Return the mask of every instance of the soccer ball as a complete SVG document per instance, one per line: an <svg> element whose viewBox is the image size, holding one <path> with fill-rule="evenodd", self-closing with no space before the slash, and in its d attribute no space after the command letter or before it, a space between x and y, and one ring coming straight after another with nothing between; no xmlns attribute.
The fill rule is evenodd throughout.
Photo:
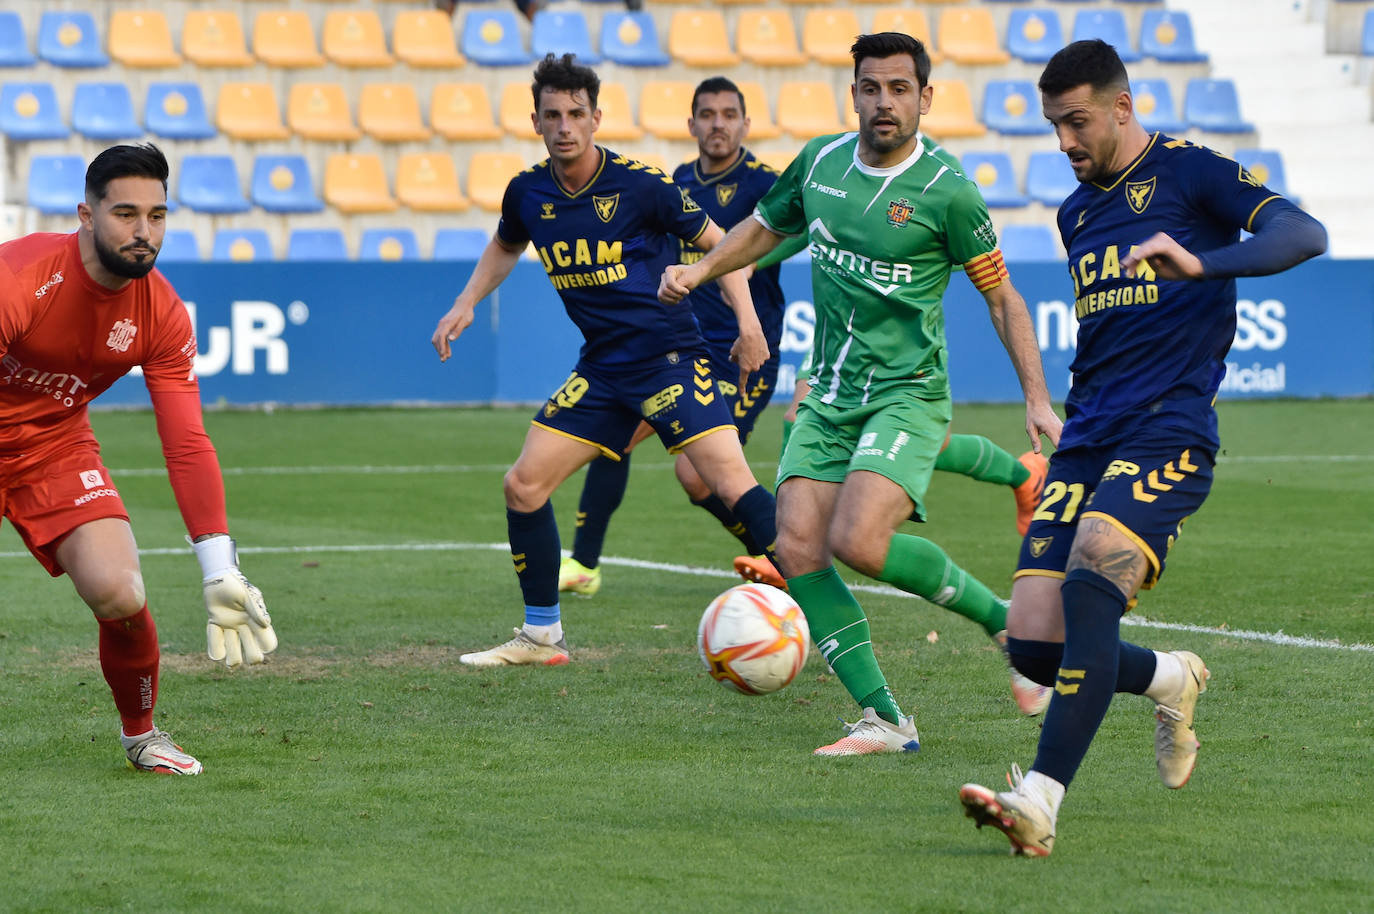
<svg viewBox="0 0 1374 914"><path fill-rule="evenodd" d="M714 599L707 607L700 622L697 639L699 654L710 675L724 686L746 694L766 694L778 691L790 683L806 661L810 634L806 620L799 606L782 590L764 584L748 583L731 588Z"/></svg>

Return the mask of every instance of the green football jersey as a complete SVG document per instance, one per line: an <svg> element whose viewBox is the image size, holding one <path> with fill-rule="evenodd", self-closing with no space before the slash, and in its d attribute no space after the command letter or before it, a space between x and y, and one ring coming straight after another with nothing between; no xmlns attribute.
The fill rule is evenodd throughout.
<svg viewBox="0 0 1374 914"><path fill-rule="evenodd" d="M853 408L897 390L932 399L948 397L947 356L941 300L952 270L997 248L996 237L985 204L974 183L961 173L956 158L921 141L907 160L889 168L872 168L859 161L857 132L811 140L757 206L755 214L769 230L788 235L805 234L812 249L812 279L816 321L812 353L814 385L810 397L839 408Z"/></svg>

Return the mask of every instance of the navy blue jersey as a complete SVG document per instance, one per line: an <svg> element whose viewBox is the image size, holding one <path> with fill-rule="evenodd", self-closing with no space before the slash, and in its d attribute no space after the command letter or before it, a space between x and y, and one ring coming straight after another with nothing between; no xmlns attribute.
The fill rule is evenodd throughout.
<svg viewBox="0 0 1374 914"><path fill-rule="evenodd" d="M663 269L678 260L679 238L694 242L706 228L709 219L691 197L660 170L599 147L601 163L590 183L573 193L562 186L546 160L512 178L506 190L497 231L500 241L514 248L532 242L569 315L585 336L580 358L601 365L624 365L642 362L673 351L700 352L702 340L690 307L661 305L656 296Z"/></svg>
<svg viewBox="0 0 1374 914"><path fill-rule="evenodd" d="M734 164L721 172L704 176L699 169L699 160L682 164L674 171L673 180L695 200L717 225L727 231L752 213L755 206L777 179L777 172L757 159L744 148ZM687 300L696 316L703 335L707 341L731 343L738 337L738 323L733 311L724 300L717 283L713 281L694 289ZM752 300L771 352L777 353L782 329L784 299L779 280L780 266L775 264L752 274L749 284ZM684 243L681 254L682 263L691 263L702 258L703 252Z"/></svg>
<svg viewBox="0 0 1374 914"><path fill-rule="evenodd" d="M1206 148L1154 133L1145 151L1124 171L1101 183L1082 183L1062 204L1057 217L1074 285L1078 335L1061 449L1082 443L1097 446L1158 431L1191 433L1215 452L1218 442L1213 402L1225 372L1224 359L1236 331L1236 287L1234 279L1160 280L1145 262L1137 265L1135 277L1127 277L1120 264L1133 247L1162 231L1196 254L1238 242L1240 228L1250 229L1259 209L1280 197L1257 181L1238 162Z"/></svg>

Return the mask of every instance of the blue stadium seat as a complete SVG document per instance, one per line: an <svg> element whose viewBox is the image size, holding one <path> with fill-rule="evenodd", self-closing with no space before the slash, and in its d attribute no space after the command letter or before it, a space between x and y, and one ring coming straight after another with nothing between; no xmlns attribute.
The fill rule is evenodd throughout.
<svg viewBox="0 0 1374 914"><path fill-rule="evenodd" d="M985 125L1003 134L1018 135L1038 135L1052 132L1052 128L1043 116L1038 91L1030 80L990 80L985 89L981 120Z"/></svg>
<svg viewBox="0 0 1374 914"><path fill-rule="evenodd" d="M283 155L261 155L256 158L250 185L250 195L253 203L264 210L279 213L306 213L322 211L324 204L316 194L308 164L302 155L287 154Z"/></svg>
<svg viewBox="0 0 1374 914"><path fill-rule="evenodd" d="M1184 105L1184 117L1189 126L1212 132L1225 133L1252 133L1255 127L1242 119L1237 91L1234 82L1229 79L1194 78L1188 81Z"/></svg>
<svg viewBox="0 0 1374 914"><path fill-rule="evenodd" d="M144 119L148 132L160 137L172 139L206 139L215 137L218 133L209 120L201 90L197 84L189 82L155 82L149 84L146 99Z"/></svg>
<svg viewBox="0 0 1374 914"><path fill-rule="evenodd" d="M30 159L27 192L27 203L42 213L52 215L69 215L75 220L77 204L84 201L86 165L81 156L63 155L38 155Z"/></svg>
<svg viewBox="0 0 1374 914"><path fill-rule="evenodd" d="M73 129L79 134L92 139L111 140L141 138L145 132L137 120L131 95L125 83L105 83L85 83L77 85L74 93L71 116Z"/></svg>
<svg viewBox="0 0 1374 914"><path fill-rule="evenodd" d="M345 238L341 230L334 228L298 228L292 230L288 238L287 260L300 261L344 261L350 259Z"/></svg>
<svg viewBox="0 0 1374 914"><path fill-rule="evenodd" d="M1187 63L1204 62L1208 60L1208 55L1199 52L1196 45L1190 17L1184 10L1151 9L1145 12L1142 19L1140 38L1140 50L1142 54L1161 61Z"/></svg>
<svg viewBox="0 0 1374 914"><path fill-rule="evenodd" d="M36 60L29 47L22 20L15 11L0 11L0 67L25 67L34 65Z"/></svg>
<svg viewBox="0 0 1374 914"><path fill-rule="evenodd" d="M416 260L420 258L417 237L412 229L401 227L364 229L361 239L358 260Z"/></svg>
<svg viewBox="0 0 1374 914"><path fill-rule="evenodd" d="M485 230L478 228L443 228L436 232L433 260L477 260L485 249L489 241L489 236Z"/></svg>
<svg viewBox="0 0 1374 914"><path fill-rule="evenodd" d="M217 261L270 261L274 259L271 242L265 230L261 229L220 229L214 236L211 259Z"/></svg>
<svg viewBox="0 0 1374 914"><path fill-rule="evenodd" d="M988 207L1019 207L1027 204L1027 198L1019 190L1017 177L1009 156L1002 152L968 152L959 157L965 174L976 184Z"/></svg>
<svg viewBox="0 0 1374 914"><path fill-rule="evenodd" d="M461 42L461 51L472 62L487 66L506 66L523 65L531 62L533 58L526 50L515 15L512 11L506 9L469 11L464 20Z"/></svg>
<svg viewBox="0 0 1374 914"><path fill-rule="evenodd" d="M194 262L200 260L199 244L194 231L183 229L168 229L165 234L162 246L157 257L157 263L186 262Z"/></svg>
<svg viewBox="0 0 1374 914"><path fill-rule="evenodd" d="M1012 263L1021 262L1054 261L1062 259L1051 228L1042 224L1031 225L1008 225L1003 227L999 241L999 245L1005 260Z"/></svg>
<svg viewBox="0 0 1374 914"><path fill-rule="evenodd" d="M7 83L0 87L0 133L13 140L29 140L62 139L69 136L69 131L62 119L53 85L46 82Z"/></svg>
<svg viewBox="0 0 1374 914"><path fill-rule="evenodd" d="M1058 13L1048 9L1019 9L1011 11L1006 32L1006 50L1014 56L1024 61L1041 63L1046 62L1065 44Z"/></svg>
<svg viewBox="0 0 1374 914"><path fill-rule="evenodd" d="M1363 19L1361 45L1361 54L1367 56L1374 56L1374 8L1367 10Z"/></svg>
<svg viewBox="0 0 1374 914"><path fill-rule="evenodd" d="M1140 60L1141 56L1134 48L1124 16L1120 10L1112 8L1089 10L1079 10L1075 16L1071 41L1098 38L1113 46L1123 62L1132 62Z"/></svg>
<svg viewBox="0 0 1374 914"><path fill-rule="evenodd" d="M226 155L188 155L182 158L177 184L177 195L181 203L194 211L218 214L247 212L251 207L243 193L234 157Z"/></svg>
<svg viewBox="0 0 1374 914"><path fill-rule="evenodd" d="M1026 186L1028 195L1035 201L1056 208L1078 187L1078 181L1067 158L1063 153L1055 151L1037 151L1031 153L1028 161Z"/></svg>
<svg viewBox="0 0 1374 914"><path fill-rule="evenodd" d="M40 21L37 51L40 58L57 66L76 68L91 68L108 66L110 61L102 49L102 42L91 13L83 11L44 11Z"/></svg>
<svg viewBox="0 0 1374 914"><path fill-rule="evenodd" d="M612 62L628 66L656 67L669 65L670 57L662 50L653 16L647 12L615 11L604 14L600 34L600 46L603 55Z"/></svg>
<svg viewBox="0 0 1374 914"><path fill-rule="evenodd" d="M1254 178L1274 191L1290 199L1295 199L1290 195L1286 182L1285 168L1281 154L1276 150L1248 148L1235 149L1234 157Z"/></svg>
<svg viewBox="0 0 1374 914"><path fill-rule="evenodd" d="M594 65L600 62L600 58L592 48L589 26L584 16L575 9L560 9L556 11L541 9L533 17L531 29L531 48L535 57L539 59L549 53L560 55L567 53L574 54L579 64Z"/></svg>
<svg viewBox="0 0 1374 914"><path fill-rule="evenodd" d="M1131 81L1131 88L1137 120L1149 131L1159 131L1172 135L1181 135L1188 128L1178 117L1170 83L1163 78L1143 78Z"/></svg>

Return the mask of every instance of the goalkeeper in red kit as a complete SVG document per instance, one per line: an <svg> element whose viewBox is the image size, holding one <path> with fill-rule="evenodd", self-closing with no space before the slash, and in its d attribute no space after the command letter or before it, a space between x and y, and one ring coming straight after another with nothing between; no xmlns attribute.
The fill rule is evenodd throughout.
<svg viewBox="0 0 1374 914"><path fill-rule="evenodd" d="M136 545L126 509L101 459L86 405L135 366L142 366L174 495L203 571L209 657L234 667L245 661L259 664L278 644L261 595L239 572L233 540L228 536L223 482L216 453L204 429L193 361L197 348L188 313L167 279L153 269L166 227L168 163L156 146L115 146L96 156L86 172L85 201L77 207L81 225L74 234L38 233L0 245L0 514L14 526L30 551L53 576L66 574L99 623L99 660L121 720L121 742L132 768L160 773L194 775L203 767L152 722L158 682L159 652L156 629L148 610Z"/></svg>

